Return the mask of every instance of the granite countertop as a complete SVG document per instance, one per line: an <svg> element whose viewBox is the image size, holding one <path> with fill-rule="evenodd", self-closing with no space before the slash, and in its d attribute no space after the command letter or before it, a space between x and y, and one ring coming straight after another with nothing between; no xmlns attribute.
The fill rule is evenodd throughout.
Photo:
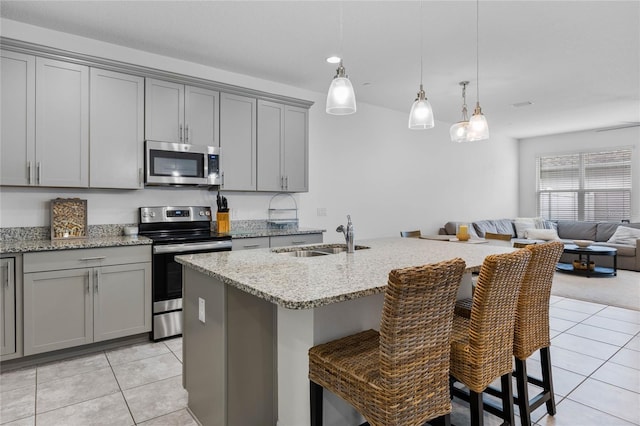
<svg viewBox="0 0 640 426"><path fill-rule="evenodd" d="M313 234L327 232L323 229L307 228L265 228L261 229L246 229L232 230L227 234L231 235L233 239L237 239L259 237L282 236L293 235Z"/></svg>
<svg viewBox="0 0 640 426"><path fill-rule="evenodd" d="M8 237L0 241L0 254L63 250L74 249L140 245L149 245L153 242L145 237L140 236L136 237L122 236L122 226L137 226L134 224L126 225L90 225L90 232L89 237L85 239L53 240L43 237L49 233L48 228L40 227L9 228L3 230ZM310 228L283 228L279 229L259 228L242 228L228 233L233 238L239 239L244 238L310 234L324 232L326 230Z"/></svg>
<svg viewBox="0 0 640 426"><path fill-rule="evenodd" d="M184 265L246 292L288 309L308 309L383 292L386 286L389 272L393 269L432 263L459 257L467 261L467 272L478 271L486 255L511 252L514 248L484 244L471 244L398 237L372 240L357 241L357 245L370 247L351 254L345 252L314 257L295 257L285 253L277 253L272 250L282 251L282 248L223 252L177 256L175 260ZM330 247L336 244L316 244L304 246L296 246L295 250L306 247Z"/></svg>
<svg viewBox="0 0 640 426"><path fill-rule="evenodd" d="M115 236L104 236L102 237L91 237L84 239L54 240L47 239L35 240L3 241L0 244L0 254L63 250L105 247L123 246L146 245L152 244L151 240L145 237Z"/></svg>

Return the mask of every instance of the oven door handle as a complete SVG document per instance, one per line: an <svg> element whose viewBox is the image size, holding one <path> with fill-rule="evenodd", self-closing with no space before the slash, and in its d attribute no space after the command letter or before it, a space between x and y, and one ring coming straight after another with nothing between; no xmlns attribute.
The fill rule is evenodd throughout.
<svg viewBox="0 0 640 426"><path fill-rule="evenodd" d="M178 253L190 251L202 251L207 250L218 251L231 250L231 241L214 241L216 242L196 243L169 244L165 245L155 245L153 248L153 254L157 254Z"/></svg>

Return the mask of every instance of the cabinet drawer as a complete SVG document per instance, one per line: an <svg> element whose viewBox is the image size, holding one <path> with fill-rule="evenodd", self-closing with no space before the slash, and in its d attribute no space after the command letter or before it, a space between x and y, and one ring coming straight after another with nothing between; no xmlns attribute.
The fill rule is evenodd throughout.
<svg viewBox="0 0 640 426"><path fill-rule="evenodd" d="M24 273L92 267L134 263L151 261L151 245L142 245L141 246L111 247L71 250L25 253L23 257L24 263Z"/></svg>
<svg viewBox="0 0 640 426"><path fill-rule="evenodd" d="M237 250L242 250L262 248L268 248L270 243L269 237L256 237L252 238L248 238L236 239L232 240L232 250L236 251Z"/></svg>
<svg viewBox="0 0 640 426"><path fill-rule="evenodd" d="M320 243L324 242L323 241L323 237L321 233L311 234L290 235L270 237L270 247L278 247L300 245Z"/></svg>

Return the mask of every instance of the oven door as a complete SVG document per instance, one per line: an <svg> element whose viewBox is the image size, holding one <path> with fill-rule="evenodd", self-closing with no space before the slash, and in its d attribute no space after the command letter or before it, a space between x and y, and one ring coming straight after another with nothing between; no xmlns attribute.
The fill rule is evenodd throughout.
<svg viewBox="0 0 640 426"><path fill-rule="evenodd" d="M211 241L194 243L172 244L154 244L152 262L153 270L152 279L153 317L153 339L156 340L182 334L182 265L176 262L174 256L182 254L192 254L231 250L231 240Z"/></svg>

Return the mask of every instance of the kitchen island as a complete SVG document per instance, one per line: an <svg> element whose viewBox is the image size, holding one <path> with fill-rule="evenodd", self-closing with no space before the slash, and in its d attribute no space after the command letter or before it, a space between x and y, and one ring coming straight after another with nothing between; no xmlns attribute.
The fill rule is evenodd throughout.
<svg viewBox="0 0 640 426"><path fill-rule="evenodd" d="M340 253L303 257L293 256L299 247L177 256L176 260L183 265L184 287L183 383L189 394L189 408L203 425L260 425L301 426L309 423L309 387L307 375L307 350L314 345L370 328L378 329L388 273L393 269L438 262L456 257L462 257L467 263L467 272L478 271L486 255L513 251L510 247L404 238L388 238L358 242L355 253ZM362 419L356 411L329 392L325 392L325 425L358 424ZM304 249L331 248L333 244L317 244Z"/></svg>

